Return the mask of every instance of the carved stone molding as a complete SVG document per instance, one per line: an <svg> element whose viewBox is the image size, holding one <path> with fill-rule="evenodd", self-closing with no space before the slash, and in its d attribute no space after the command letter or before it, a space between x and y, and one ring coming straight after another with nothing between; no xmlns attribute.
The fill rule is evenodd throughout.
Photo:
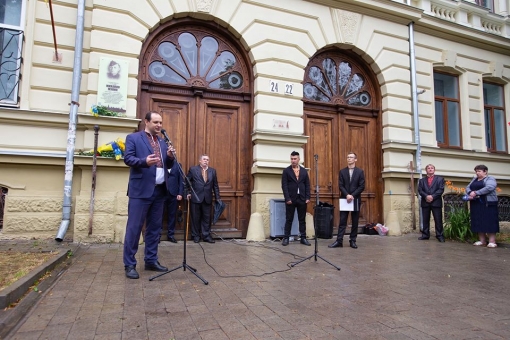
<svg viewBox="0 0 510 340"><path fill-rule="evenodd" d="M197 11L201 12L205 12L210 13L212 8L213 0L195 0L195 3Z"/></svg>
<svg viewBox="0 0 510 340"><path fill-rule="evenodd" d="M362 15L357 13L351 12L338 9L332 9L333 20L335 23L335 29L339 42L350 44L355 44L358 35L362 17Z"/></svg>

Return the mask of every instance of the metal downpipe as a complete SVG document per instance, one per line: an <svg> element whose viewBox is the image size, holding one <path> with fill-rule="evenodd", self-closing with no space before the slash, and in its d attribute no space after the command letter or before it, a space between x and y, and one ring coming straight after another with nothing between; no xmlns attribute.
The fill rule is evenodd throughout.
<svg viewBox="0 0 510 340"><path fill-rule="evenodd" d="M62 221L56 236L55 240L59 242L63 240L69 226L70 222L72 206L72 192L73 178L74 158L76 135L77 113L78 113L80 88L82 73L82 56L83 48L84 26L85 0L78 0L78 5L76 26L75 47L72 87L69 120L65 168L64 191L63 208Z"/></svg>
<svg viewBox="0 0 510 340"><path fill-rule="evenodd" d="M418 99L418 95L416 75L416 62L415 58L414 37L414 22L410 22L408 25L409 31L409 45L410 65L411 81L412 103L412 110L414 122L414 141L416 145L416 171L421 178L422 171L421 166L421 147L419 125ZM423 220L421 208L419 208L419 222L420 230L423 231ZM418 202L420 205L420 197L418 193Z"/></svg>

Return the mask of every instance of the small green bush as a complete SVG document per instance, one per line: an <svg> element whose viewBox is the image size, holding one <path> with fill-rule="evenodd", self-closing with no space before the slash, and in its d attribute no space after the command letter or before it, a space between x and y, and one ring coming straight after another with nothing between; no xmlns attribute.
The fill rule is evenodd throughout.
<svg viewBox="0 0 510 340"><path fill-rule="evenodd" d="M470 213L466 205L461 207L452 207L446 217L446 221L444 224L444 236L449 239L456 240L464 242L472 242L477 240L477 235L472 232L470 228Z"/></svg>

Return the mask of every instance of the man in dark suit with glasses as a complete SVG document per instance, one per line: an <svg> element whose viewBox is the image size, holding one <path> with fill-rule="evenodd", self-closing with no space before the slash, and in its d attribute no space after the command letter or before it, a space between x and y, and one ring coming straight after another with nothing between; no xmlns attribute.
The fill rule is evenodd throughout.
<svg viewBox="0 0 510 340"><path fill-rule="evenodd" d="M364 171L356 166L357 156L354 152L349 152L347 156L347 167L340 170L339 175L339 187L341 196L339 197L342 199L346 199L348 203L354 202L354 211L350 211L352 225L349 239L350 247L355 249L358 248L356 241L358 230L358 225L361 202L361 194L365 188L365 180ZM330 248L343 247L343 237L346 230L349 211L340 211L340 221L337 238L335 242L328 246Z"/></svg>

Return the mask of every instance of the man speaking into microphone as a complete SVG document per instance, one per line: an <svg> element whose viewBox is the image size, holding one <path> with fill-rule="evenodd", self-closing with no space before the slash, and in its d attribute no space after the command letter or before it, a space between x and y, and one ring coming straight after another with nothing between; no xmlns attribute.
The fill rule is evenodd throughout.
<svg viewBox="0 0 510 340"><path fill-rule="evenodd" d="M129 198L128 209L128 217L125 236L123 257L126 277L130 279L138 279L139 275L136 269L136 255L143 224L146 223L144 263L146 270L163 272L169 270L158 262L158 244L162 227L164 204L166 197L166 182L168 175L168 168L172 167L174 160L174 147L168 146L156 135L161 132L162 124L162 116L156 112L148 112L145 117L145 130L133 133L126 137L124 163L130 167L130 173L127 194Z"/></svg>

